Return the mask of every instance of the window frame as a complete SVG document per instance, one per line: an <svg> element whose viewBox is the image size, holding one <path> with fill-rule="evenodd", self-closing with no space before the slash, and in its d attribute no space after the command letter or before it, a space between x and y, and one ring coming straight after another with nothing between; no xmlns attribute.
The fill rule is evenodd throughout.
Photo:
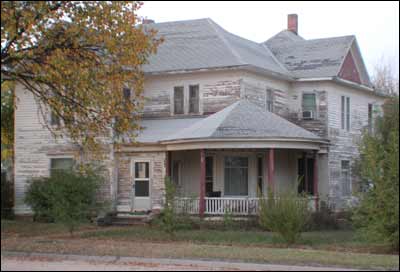
<svg viewBox="0 0 400 272"><path fill-rule="evenodd" d="M185 114L185 89L184 85L173 86L173 94L172 98L173 102L173 114L176 115L180 115ZM181 112L177 112L176 109L176 104L177 106L176 100L177 102L176 95L176 90L179 88L181 88L182 92L182 97L181 102L182 106L182 110Z"/></svg>
<svg viewBox="0 0 400 272"><path fill-rule="evenodd" d="M317 96L315 92L303 92L302 95L301 106L302 112L307 111L312 111L313 113L313 117L316 118L318 110L317 101ZM313 96L314 98L314 108L312 110L308 109L305 109L304 98L306 96Z"/></svg>
<svg viewBox="0 0 400 272"><path fill-rule="evenodd" d="M341 129L347 131L348 133L351 129L351 98L348 96L341 95L341 107L340 111L341 119Z"/></svg>
<svg viewBox="0 0 400 272"><path fill-rule="evenodd" d="M223 159L223 174L224 172L223 180L224 188L223 192L224 196L231 197L248 197L250 193L250 187L249 189L250 181L251 161L249 157L250 156L240 155L225 155ZM239 169L237 168L243 169L247 169L247 187L246 189L247 193L246 195L234 194L227 194L226 187L226 168L227 170L226 163L226 159L230 157L239 158L245 158L247 161L247 166L245 167L240 167L232 168L234 167L229 167L227 168Z"/></svg>
<svg viewBox="0 0 400 272"><path fill-rule="evenodd" d="M152 161L149 159L132 159L131 162L131 187L131 192L133 193L133 197L136 198L151 198L152 192L151 180L152 178ZM147 196L136 196L136 180L141 181L148 181L149 191L149 195ZM148 163L149 170L149 174L148 178L136 178L136 163ZM134 183L135 185L135 192L132 192L132 187Z"/></svg>
<svg viewBox="0 0 400 272"><path fill-rule="evenodd" d="M52 166L52 160L61 159L68 159L72 160L73 164L72 170L73 170L75 165L76 165L76 161L74 156L72 155L56 155L54 156L48 156L49 160L48 165L48 175L51 176L52 170L64 170L62 169L53 169Z"/></svg>
<svg viewBox="0 0 400 272"><path fill-rule="evenodd" d="M199 114L200 112L200 84L190 84L188 90L188 113L191 114ZM197 100L197 111L192 111L191 105L192 107L192 101L191 92L193 87L197 87L197 98L196 97L195 101Z"/></svg>

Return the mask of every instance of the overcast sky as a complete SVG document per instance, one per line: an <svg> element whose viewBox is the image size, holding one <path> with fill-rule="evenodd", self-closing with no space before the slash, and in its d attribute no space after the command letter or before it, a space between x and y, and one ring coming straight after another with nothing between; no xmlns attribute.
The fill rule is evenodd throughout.
<svg viewBox="0 0 400 272"><path fill-rule="evenodd" d="M366 2L288 2L253 2L249 1L233 2L220 2L216 1L204 2L160 1L162 2L144 1L144 5L139 12L140 15L159 22L173 21L204 18L210 18L228 31L232 33L256 42L262 42L287 27L287 14L297 13L299 20L299 35L306 39L312 39L336 36L355 35L358 42L368 70L371 75L375 65L384 57L398 74L399 69L399 2Z"/></svg>

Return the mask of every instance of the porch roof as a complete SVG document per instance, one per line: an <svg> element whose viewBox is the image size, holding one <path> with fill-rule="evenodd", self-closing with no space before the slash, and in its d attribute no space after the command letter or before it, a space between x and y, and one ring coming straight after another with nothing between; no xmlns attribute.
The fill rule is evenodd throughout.
<svg viewBox="0 0 400 272"><path fill-rule="evenodd" d="M218 112L207 117L197 117L174 119L163 119L143 120L141 124L143 128L137 139L138 142L144 144L159 144L164 145L188 142L216 142L233 142L238 143L246 141L269 142L299 142L327 143L324 139L292 123L287 120L252 103L247 100L243 99Z"/></svg>
<svg viewBox="0 0 400 272"><path fill-rule="evenodd" d="M322 138L310 132L305 129L294 124L289 121L254 104L247 100L243 99L236 102L230 106L179 131L163 139L164 142L188 140L210 139L238 139L243 138L247 139L251 138L264 139L294 139L292 138L307 140L323 141Z"/></svg>

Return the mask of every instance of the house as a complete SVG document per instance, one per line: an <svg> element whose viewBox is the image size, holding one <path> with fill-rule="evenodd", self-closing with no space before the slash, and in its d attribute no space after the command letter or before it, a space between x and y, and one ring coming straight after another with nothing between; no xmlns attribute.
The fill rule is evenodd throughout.
<svg viewBox="0 0 400 272"><path fill-rule="evenodd" d="M146 210L159 211L164 203L164 178L169 175L177 186L179 195L177 207L191 213L205 215L223 214L228 211L243 215L256 213L259 191L265 193L270 188L275 195L290 187L310 194L310 207L317 209L321 201L327 201L337 209L343 209L352 202L359 178L352 169L359 154L357 144L363 130L372 127L373 114L385 99L373 89L355 37L349 36L307 40L298 35L298 15L290 14L287 28L262 43L257 43L229 33L210 19L206 19L161 23L148 22L147 27L155 28L166 40L144 68L145 75L145 102L141 123L142 129L135 143L126 143L110 149L105 164L109 172L108 184L103 188L103 197L113 203L113 208L119 212ZM18 105L16 110L15 177L15 214L30 214L30 209L23 202L28 177L48 175L52 169L70 167L80 154L75 147L66 140L53 139L37 113L37 105L33 96L21 88L17 88Z"/></svg>

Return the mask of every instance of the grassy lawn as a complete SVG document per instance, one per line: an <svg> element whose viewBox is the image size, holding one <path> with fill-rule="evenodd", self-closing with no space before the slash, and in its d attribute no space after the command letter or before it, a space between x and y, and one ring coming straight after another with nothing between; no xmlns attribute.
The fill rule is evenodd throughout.
<svg viewBox="0 0 400 272"><path fill-rule="evenodd" d="M267 232L253 231L190 230L179 231L173 236L169 236L155 227L119 227L99 228L85 226L71 239L64 228L54 224L44 224L21 222L1 221L2 237L1 250L14 251L100 255L109 255L170 258L196 258L237 260L267 263L277 263L299 265L319 265L373 269L399 269L399 255L381 254L372 254L367 252L384 252L385 248L383 245L371 245L357 240L352 232L344 231L309 232L304 234L299 244L288 248L275 236Z"/></svg>

